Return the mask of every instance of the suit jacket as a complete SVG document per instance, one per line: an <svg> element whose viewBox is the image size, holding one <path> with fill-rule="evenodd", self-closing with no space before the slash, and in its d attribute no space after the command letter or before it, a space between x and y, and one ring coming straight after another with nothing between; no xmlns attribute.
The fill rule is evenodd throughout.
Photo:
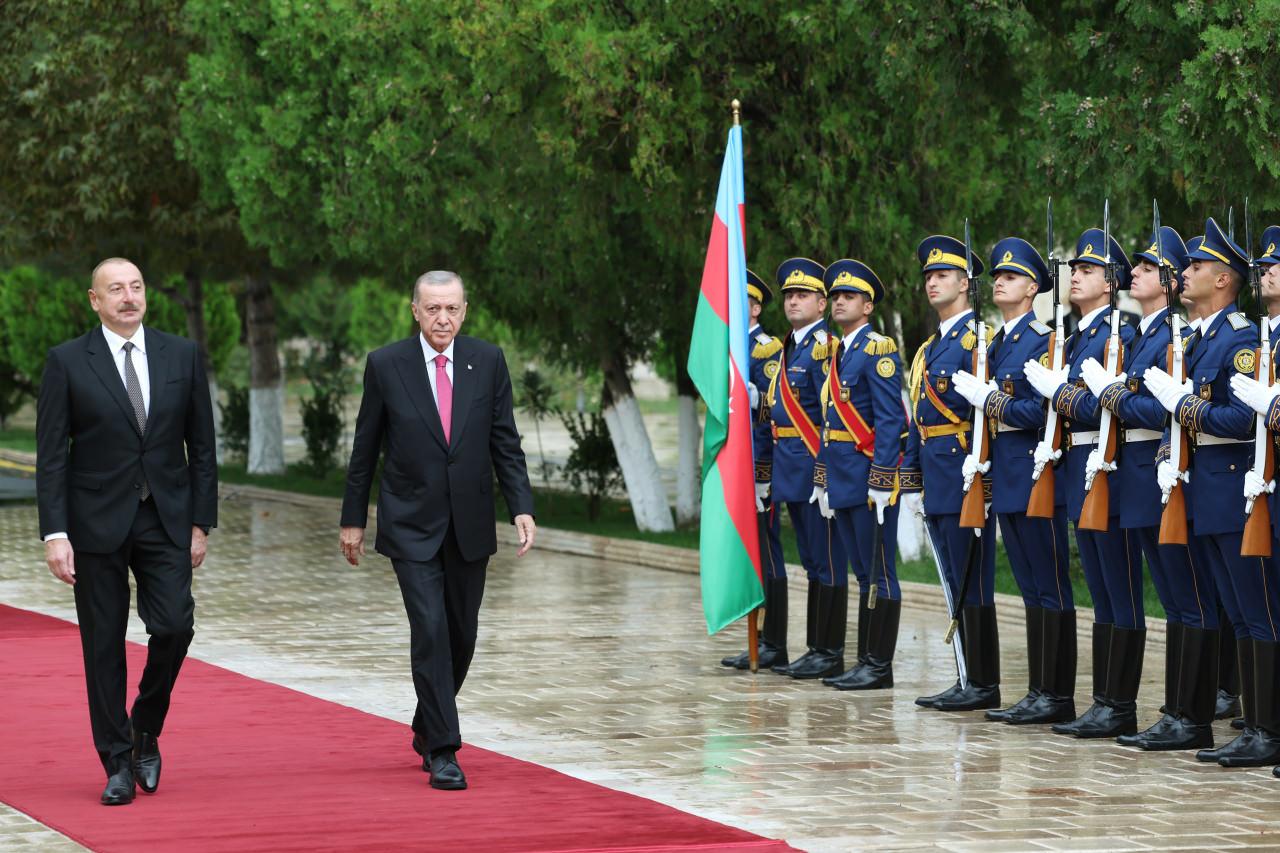
<svg viewBox="0 0 1280 853"><path fill-rule="evenodd" d="M463 558L471 562L492 555L497 549L492 481L495 473L511 516L533 513L532 492L514 418L510 377L502 351L492 344L466 336L457 336L454 346L453 402L450 440L446 442L427 371L419 334L368 354L341 518L342 526L365 527L372 479L380 454L384 454L378 499L377 552L393 559L428 561L438 552L451 523Z"/></svg>
<svg viewBox="0 0 1280 853"><path fill-rule="evenodd" d="M112 553L124 542L136 515L143 478L149 487L165 531L176 546L189 547L192 525L215 527L217 508L217 470L212 408L204 365L195 342L144 326L150 388L150 406L145 434L140 432L124 384L100 326L81 336L49 350L37 403L37 494L41 536L65 530L74 549L94 553Z"/></svg>

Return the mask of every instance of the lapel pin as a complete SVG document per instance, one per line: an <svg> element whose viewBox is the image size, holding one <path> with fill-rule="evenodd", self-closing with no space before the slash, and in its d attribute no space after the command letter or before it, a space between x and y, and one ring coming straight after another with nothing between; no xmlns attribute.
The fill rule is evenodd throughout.
<svg viewBox="0 0 1280 853"><path fill-rule="evenodd" d="M468 363L466 366L468 370L470 370L472 369L472 365Z"/></svg>

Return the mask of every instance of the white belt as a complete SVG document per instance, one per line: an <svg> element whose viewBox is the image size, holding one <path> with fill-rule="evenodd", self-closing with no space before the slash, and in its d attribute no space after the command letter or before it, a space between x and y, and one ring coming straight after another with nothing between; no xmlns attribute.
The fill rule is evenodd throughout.
<svg viewBox="0 0 1280 853"><path fill-rule="evenodd" d="M1002 421L997 421L997 425L996 429L997 433L1008 432L1031 432L1033 431L1007 424Z"/></svg>
<svg viewBox="0 0 1280 853"><path fill-rule="evenodd" d="M1124 439L1126 443L1157 440L1163 439L1162 433L1154 430L1134 428L1125 430Z"/></svg>
<svg viewBox="0 0 1280 853"><path fill-rule="evenodd" d="M1088 445L1096 445L1099 440L1099 431L1096 430L1092 431L1070 432L1070 443L1072 447Z"/></svg>
<svg viewBox="0 0 1280 853"><path fill-rule="evenodd" d="M1251 443L1254 439L1243 439L1222 437L1204 433L1195 433L1195 445L1200 446L1240 444L1246 444Z"/></svg>

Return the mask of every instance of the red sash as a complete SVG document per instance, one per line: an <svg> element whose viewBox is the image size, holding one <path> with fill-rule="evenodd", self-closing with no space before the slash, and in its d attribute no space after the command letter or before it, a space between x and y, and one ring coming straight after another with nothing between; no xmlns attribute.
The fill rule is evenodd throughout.
<svg viewBox="0 0 1280 853"><path fill-rule="evenodd" d="M836 344L836 352L827 379L828 403L833 406L840 420L855 440L857 449L869 457L874 456L874 430L870 428L851 401L843 400L840 393L842 387L838 378L840 359L840 345Z"/></svg>
<svg viewBox="0 0 1280 853"><path fill-rule="evenodd" d="M798 401L798 397L790 386L787 375L788 371L784 355L781 361L779 372L779 378L782 389L781 399L785 412L798 433L807 450L812 457L816 458L820 447L820 436L818 430Z"/></svg>

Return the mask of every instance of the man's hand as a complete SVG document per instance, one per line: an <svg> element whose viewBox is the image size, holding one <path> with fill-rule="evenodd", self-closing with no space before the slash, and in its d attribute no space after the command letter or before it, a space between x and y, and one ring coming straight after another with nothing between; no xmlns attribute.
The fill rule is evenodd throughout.
<svg viewBox="0 0 1280 853"><path fill-rule="evenodd" d="M977 462L971 455L967 455L962 463L963 491L968 492L977 473L985 474L989 472L991 465L990 460L982 463Z"/></svg>
<svg viewBox="0 0 1280 853"><path fill-rule="evenodd" d="M521 546L517 552L516 556L521 557L533 547L536 533L536 525L531 514L521 514L514 517L514 523L518 532Z"/></svg>
<svg viewBox="0 0 1280 853"><path fill-rule="evenodd" d="M364 537L364 531L363 527L345 526L340 529L340 547L348 562L355 567L359 565L359 557L365 554Z"/></svg>
<svg viewBox="0 0 1280 853"><path fill-rule="evenodd" d="M1128 375L1122 372L1114 376L1094 358L1090 357L1083 362L1081 366L1083 378L1092 394L1096 397L1101 397L1104 390L1116 382L1125 383Z"/></svg>
<svg viewBox="0 0 1280 853"><path fill-rule="evenodd" d="M892 492L886 490L868 489L868 500L874 509L877 517L877 523L883 525L885 509L889 504L892 497Z"/></svg>
<svg viewBox="0 0 1280 853"><path fill-rule="evenodd" d="M1251 510L1254 501L1261 495L1274 493L1275 487L1275 482L1266 480L1253 469L1246 472L1243 487L1243 494Z"/></svg>
<svg viewBox="0 0 1280 853"><path fill-rule="evenodd" d="M976 407L983 407L990 394L998 390L993 382L983 382L969 372L962 370L955 372L953 377L955 390L971 404Z"/></svg>
<svg viewBox="0 0 1280 853"><path fill-rule="evenodd" d="M1232 377L1230 382L1232 390L1239 399L1260 415L1267 416L1272 403L1280 393L1280 385L1264 386L1254 378L1243 374L1237 374Z"/></svg>
<svg viewBox="0 0 1280 853"><path fill-rule="evenodd" d="M207 554L207 534L199 527L193 526L192 530L190 551L191 555L191 564L193 569L198 568L203 564Z"/></svg>
<svg viewBox="0 0 1280 853"><path fill-rule="evenodd" d="M816 502L823 518L830 519L834 517L834 512L830 507L827 492L824 486L815 485L808 502L812 504Z"/></svg>
<svg viewBox="0 0 1280 853"><path fill-rule="evenodd" d="M1090 452L1086 460L1085 477L1085 491L1090 490L1097 474L1104 471L1109 473L1115 471L1117 467L1115 463L1107 463L1104 459L1102 447L1095 446Z"/></svg>
<svg viewBox="0 0 1280 853"><path fill-rule="evenodd" d="M1024 375L1028 381L1042 397L1051 400L1057 392L1067 381L1068 373L1066 369L1054 371L1042 365L1037 360L1031 359L1024 364Z"/></svg>
<svg viewBox="0 0 1280 853"><path fill-rule="evenodd" d="M1189 481L1190 470L1186 471L1180 474L1169 460L1163 460L1157 466L1157 481L1162 493L1162 504L1167 504L1170 495L1173 488L1180 480L1185 483Z"/></svg>
<svg viewBox="0 0 1280 853"><path fill-rule="evenodd" d="M762 513L766 511L766 505L765 500L769 497L771 482L761 482L757 481L755 484L755 500L757 513Z"/></svg>
<svg viewBox="0 0 1280 853"><path fill-rule="evenodd" d="M1184 396L1191 393L1191 383L1188 381L1180 385L1165 371L1157 367L1151 366L1144 372L1143 378L1147 388L1164 408L1172 414L1176 412L1179 403Z"/></svg>
<svg viewBox="0 0 1280 853"><path fill-rule="evenodd" d="M75 573L73 548L67 538L58 538L45 541L46 562L52 574L61 581L70 585L75 585Z"/></svg>

